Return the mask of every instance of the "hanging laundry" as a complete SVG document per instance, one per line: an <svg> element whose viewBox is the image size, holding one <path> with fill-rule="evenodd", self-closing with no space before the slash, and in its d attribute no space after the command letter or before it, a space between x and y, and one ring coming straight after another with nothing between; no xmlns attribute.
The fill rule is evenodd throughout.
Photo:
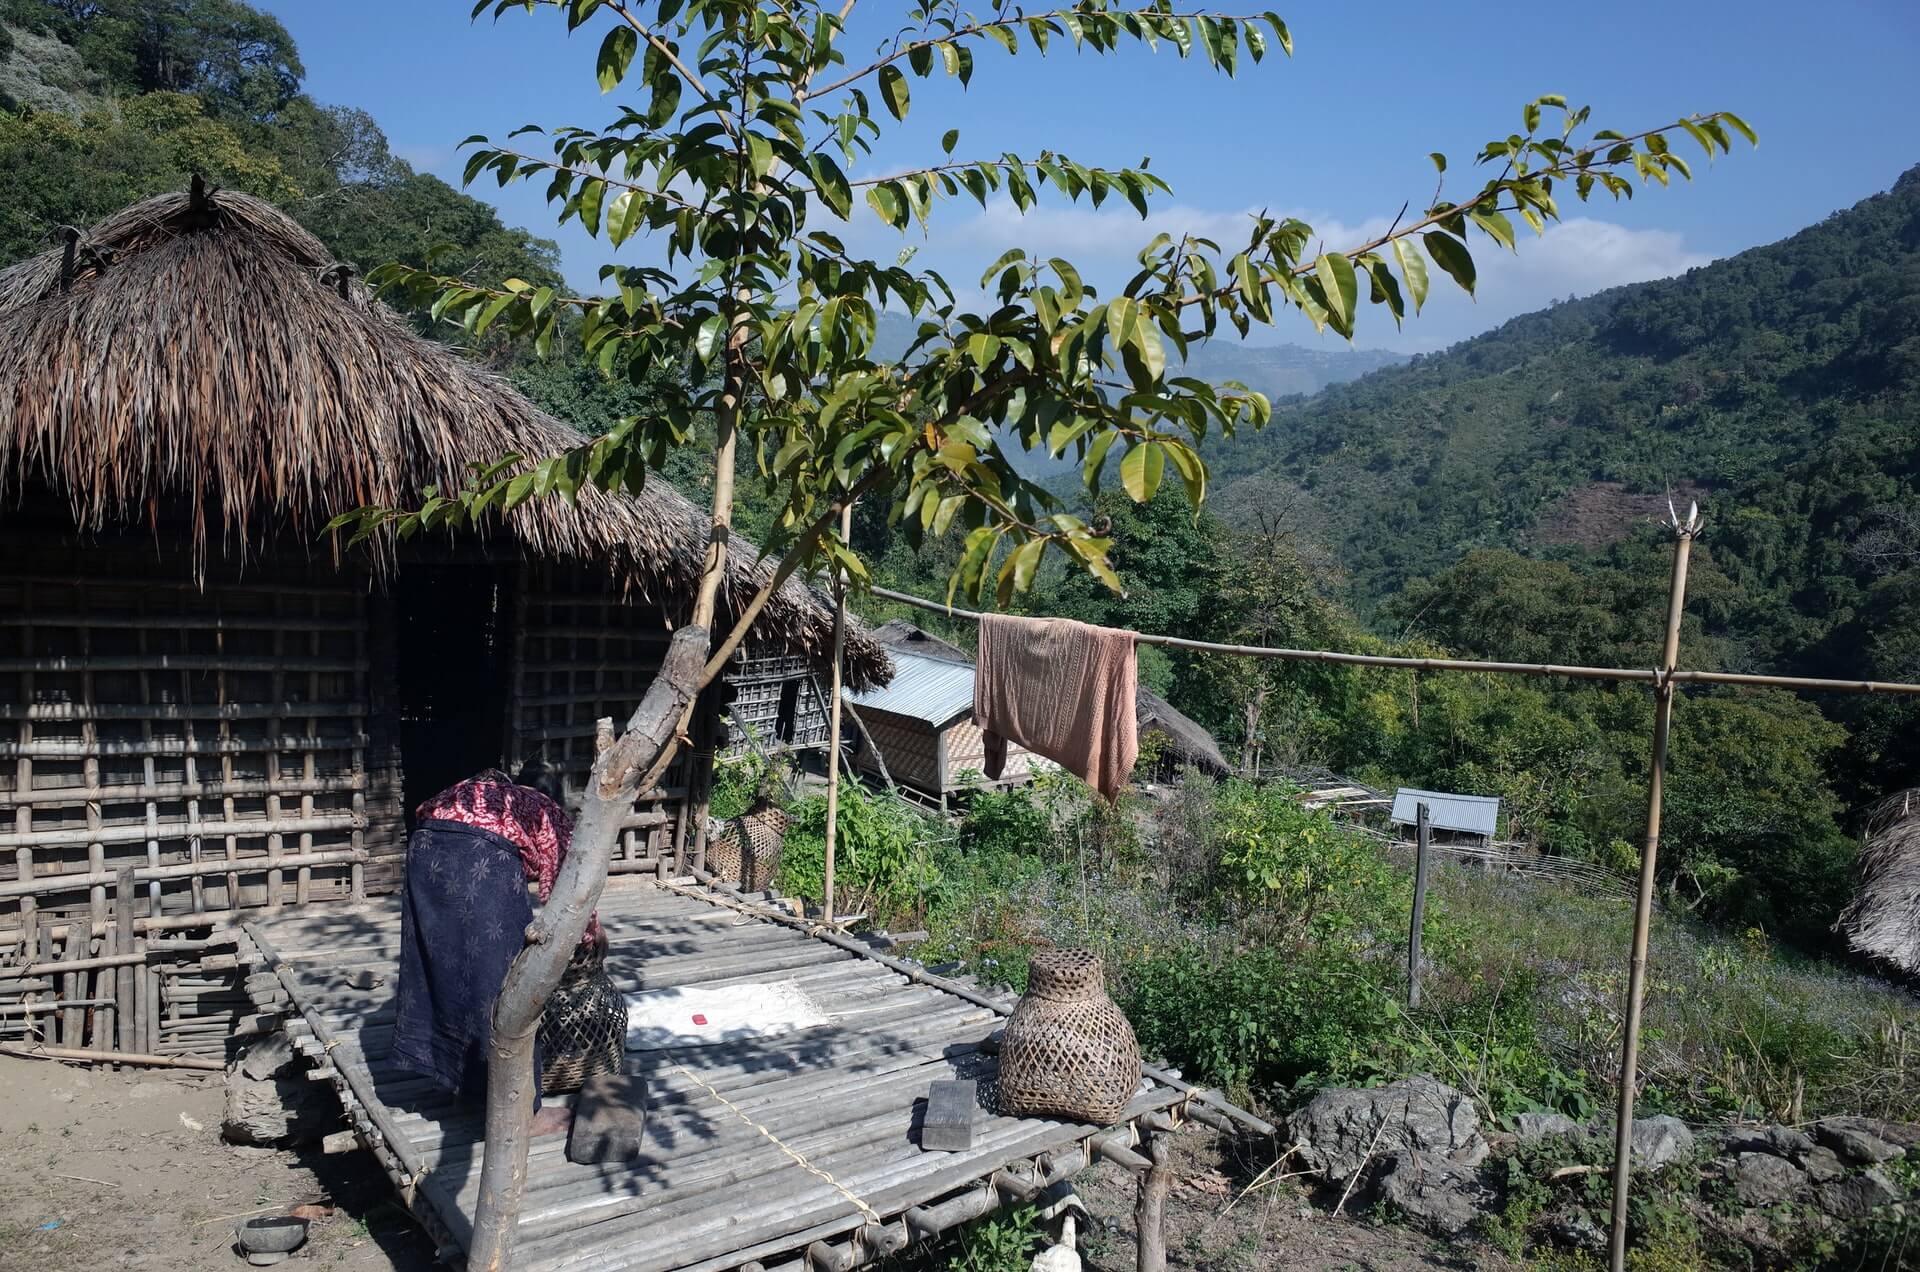
<svg viewBox="0 0 1920 1272"><path fill-rule="evenodd" d="M1004 769L1008 740L1055 761L1081 777L1111 801L1128 782L1139 749L1136 716L1137 671L1133 633L1056 618L1041 619L988 614L981 616L973 719L986 735L986 776L996 779Z"/></svg>

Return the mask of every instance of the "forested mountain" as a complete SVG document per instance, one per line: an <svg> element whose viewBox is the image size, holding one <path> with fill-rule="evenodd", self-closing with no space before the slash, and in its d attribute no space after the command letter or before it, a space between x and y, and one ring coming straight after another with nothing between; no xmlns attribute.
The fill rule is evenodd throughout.
<svg viewBox="0 0 1920 1272"><path fill-rule="evenodd" d="M492 208L397 160L377 124L362 110L319 104L300 90L304 70L291 37L276 19L236 0L0 0L0 204L0 264L48 249L62 225L85 226L137 199L184 187L196 171L215 184L272 198L361 271L395 259L422 262L435 247L451 246L447 267L492 280L512 275L540 281L557 281L556 245L503 225Z"/></svg>
<svg viewBox="0 0 1920 1272"><path fill-rule="evenodd" d="M1664 281L1628 286L1524 316L1444 352L1330 391L1279 414L1270 430L1217 449L1212 457L1229 521L1279 507L1301 510L1345 568L1350 597L1367 613L1414 579L1448 569L1468 550L1493 547L1573 560L1594 558L1664 507L1664 492L1699 498L1709 522L1704 545L1736 587L1723 632L1737 643L1729 658L1743 666L1920 674L1920 647L1876 648L1894 629L1883 620L1913 601L1913 503L1920 474L1920 168L1883 193L1787 239Z"/></svg>

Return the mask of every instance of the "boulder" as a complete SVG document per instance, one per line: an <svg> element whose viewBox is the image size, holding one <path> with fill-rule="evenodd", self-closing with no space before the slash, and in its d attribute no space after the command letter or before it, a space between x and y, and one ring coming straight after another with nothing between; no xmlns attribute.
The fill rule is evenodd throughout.
<svg viewBox="0 0 1920 1272"><path fill-rule="evenodd" d="M1551 1137L1584 1135L1584 1129L1570 1117L1557 1113L1529 1113L1517 1114L1514 1119L1514 1130L1520 1142L1528 1143Z"/></svg>
<svg viewBox="0 0 1920 1272"><path fill-rule="evenodd" d="M1839 1116L1825 1119L1819 1125L1863 1132L1876 1138L1905 1149L1920 1147L1920 1123L1900 1122L1857 1116Z"/></svg>
<svg viewBox="0 0 1920 1272"><path fill-rule="evenodd" d="M1649 1172L1656 1172L1673 1162L1691 1154L1695 1144L1694 1133L1678 1118L1668 1115L1637 1119L1632 1123L1631 1144L1635 1165Z"/></svg>
<svg viewBox="0 0 1920 1272"><path fill-rule="evenodd" d="M1497 1200L1493 1190L1481 1181L1477 1170L1444 1157L1408 1151L1389 1157L1378 1184L1378 1197L1419 1226L1440 1236L1454 1236L1464 1231Z"/></svg>
<svg viewBox="0 0 1920 1272"><path fill-rule="evenodd" d="M1609 1249L1609 1233L1585 1213L1575 1212L1569 1215L1556 1216L1549 1224L1550 1235L1558 1244L1593 1254L1603 1254Z"/></svg>
<svg viewBox="0 0 1920 1272"><path fill-rule="evenodd" d="M1817 1146L1800 1155L1799 1162L1811 1180L1817 1184L1830 1182L1841 1179L1846 1173L1846 1166L1832 1149L1822 1146Z"/></svg>
<svg viewBox="0 0 1920 1272"><path fill-rule="evenodd" d="M1864 1218L1877 1207L1893 1204L1902 1198L1901 1189L1878 1167L1842 1179L1821 1185L1815 1191L1820 1208L1833 1217L1844 1220Z"/></svg>
<svg viewBox="0 0 1920 1272"><path fill-rule="evenodd" d="M342 1115L331 1088L325 1083L308 1081L284 1036L276 1034L256 1041L227 1068L221 1136L230 1143L248 1145L280 1145L314 1143L340 1126Z"/></svg>
<svg viewBox="0 0 1920 1272"><path fill-rule="evenodd" d="M1728 1177L1735 1195L1743 1206L1755 1208L1779 1205L1795 1199L1806 1188L1807 1178L1805 1172L1784 1157L1765 1152L1741 1152L1734 1159L1728 1171Z"/></svg>
<svg viewBox="0 0 1920 1272"><path fill-rule="evenodd" d="M1418 1152L1426 1158L1468 1167L1478 1166L1490 1152L1470 1098L1429 1076L1418 1075L1377 1088L1330 1088L1317 1093L1289 1118L1288 1130L1303 1163L1331 1183L1343 1183L1362 1170L1370 1156L1377 1160L1396 1153Z"/></svg>
<svg viewBox="0 0 1920 1272"><path fill-rule="evenodd" d="M1816 1123L1813 1129L1814 1136L1823 1145L1833 1150L1843 1162L1859 1166L1870 1166L1902 1156L1905 1150L1901 1146L1889 1142L1869 1129L1872 1124L1866 1119L1832 1119Z"/></svg>
<svg viewBox="0 0 1920 1272"><path fill-rule="evenodd" d="M1774 1125L1733 1131L1727 1137L1723 1148L1730 1153L1763 1153L1784 1158L1798 1158L1814 1148L1814 1140L1802 1132L1785 1126Z"/></svg>

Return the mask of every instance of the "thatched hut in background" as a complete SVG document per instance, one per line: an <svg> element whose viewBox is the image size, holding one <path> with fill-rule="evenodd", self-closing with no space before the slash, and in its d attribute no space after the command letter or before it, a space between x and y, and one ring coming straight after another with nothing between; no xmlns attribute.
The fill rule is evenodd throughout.
<svg viewBox="0 0 1920 1272"><path fill-rule="evenodd" d="M539 753L585 775L597 716L626 715L654 673L670 630L689 615L706 539L706 516L661 482L642 494L528 502L483 533L425 537L371 559L320 535L332 515L361 504L411 505L427 486L457 487L475 462L555 452L579 436L455 353L416 335L290 218L259 199L196 190L133 205L58 249L0 272L0 751L0 953L106 930L117 869L135 866L141 932L200 926L241 907L313 903L393 888L404 851L404 811L441 786L484 765ZM671 873L699 852L699 749L634 807L614 868ZM831 654L832 609L814 591L789 583L765 610L752 635L758 664L806 676ZM886 677L886 654L859 630L848 645L848 681L864 688ZM768 575L750 551L734 554L720 608L739 607Z"/></svg>
<svg viewBox="0 0 1920 1272"><path fill-rule="evenodd" d="M1859 877L1855 894L1836 925L1855 951L1914 975L1920 975L1920 788L1900 793L1883 802L1870 820L1858 867Z"/></svg>
<svg viewBox="0 0 1920 1272"><path fill-rule="evenodd" d="M1174 707L1158 694L1141 686L1136 693L1136 720L1143 749L1155 755L1154 774L1158 780L1172 780L1187 768L1195 769L1216 778L1228 777L1231 770L1215 739L1204 727Z"/></svg>

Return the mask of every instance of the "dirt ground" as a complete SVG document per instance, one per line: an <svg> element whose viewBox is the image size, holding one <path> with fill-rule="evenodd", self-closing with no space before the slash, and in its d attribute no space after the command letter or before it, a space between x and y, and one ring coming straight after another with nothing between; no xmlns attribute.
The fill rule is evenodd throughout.
<svg viewBox="0 0 1920 1272"><path fill-rule="evenodd" d="M228 1146L217 1137L222 1103L221 1075L154 1070L110 1072L0 1056L0 1271L73 1272L142 1268L162 1272L246 1267L232 1246L235 1225L243 1218L312 1203L336 1208L332 1216L314 1224L308 1244L284 1265L290 1272L325 1269L418 1272L434 1267L433 1247L395 1201L385 1177L366 1153L335 1155ZM1204 1272L1253 1272L1281 1268L1331 1272L1414 1272L1419 1269L1505 1269L1508 1265L1482 1246L1434 1243L1405 1228L1352 1213L1332 1218L1330 1198L1316 1206L1295 1181L1261 1182L1262 1160L1241 1160L1209 1133L1193 1128L1175 1140L1176 1183L1167 1210L1169 1267ZM1105 1164L1079 1176L1075 1185L1098 1223L1081 1244L1089 1272L1129 1272L1135 1265L1132 1225L1133 1179L1120 1169Z"/></svg>
<svg viewBox="0 0 1920 1272"><path fill-rule="evenodd" d="M320 1203L338 1208L332 1216L313 1225L308 1244L283 1266L294 1272L310 1269L423 1270L434 1266L433 1247L394 1200L387 1180L368 1154L321 1155L225 1145L218 1136L223 1097L221 1075L160 1070L108 1072L50 1062L0 1057L0 1269L72 1272L143 1268L163 1272L247 1267L233 1247L235 1225L253 1214L281 1213L295 1204Z"/></svg>

